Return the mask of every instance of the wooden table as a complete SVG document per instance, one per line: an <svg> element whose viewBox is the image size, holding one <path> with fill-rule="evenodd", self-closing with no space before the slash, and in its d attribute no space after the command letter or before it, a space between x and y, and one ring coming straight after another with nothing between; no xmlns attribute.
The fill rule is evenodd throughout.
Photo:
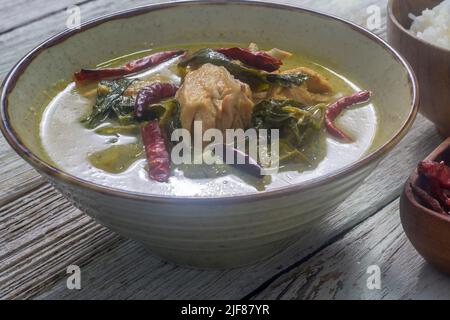
<svg viewBox="0 0 450 320"><path fill-rule="evenodd" d="M0 141L0 297L4 299L123 299L211 298L226 299L377 299L450 298L450 278L434 270L416 253L404 234L399 220L398 199L404 181L418 162L442 141L431 123L419 116L413 128L404 140L389 155L358 190L329 217L320 230L310 234L304 234L298 242L269 260L247 268L225 271L202 271L181 268L164 262L146 252L143 247L104 228L72 206L34 170L13 152L2 137ZM2 79L17 60L33 47L53 34L64 29L68 6L78 4L81 9L82 20L155 1L143 0L116 1L98 0L0 0L0 75ZM373 31L385 38L386 0L292 0L284 2L332 13L366 26L369 15L367 8L376 4L381 10L381 27ZM82 290L68 290L66 268L72 264L80 266L82 273ZM381 290L367 288L367 268L376 264L381 270Z"/></svg>

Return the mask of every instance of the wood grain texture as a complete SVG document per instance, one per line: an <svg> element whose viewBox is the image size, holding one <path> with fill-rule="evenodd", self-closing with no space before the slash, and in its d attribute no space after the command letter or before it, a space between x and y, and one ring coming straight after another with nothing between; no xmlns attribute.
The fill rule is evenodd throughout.
<svg viewBox="0 0 450 320"><path fill-rule="evenodd" d="M262 291L262 296L268 292L264 287L291 270L306 267L323 248L329 248L337 236L343 236L349 230L397 198L403 182L415 164L441 141L430 122L420 116L411 131L400 145L396 147L367 180L365 184L333 213L326 217L319 230L312 230L293 245L274 257L257 265L248 268L226 271L204 271L185 269L168 264L147 253L143 247L133 241L124 239L105 229L73 207L51 187L43 183L37 173L21 160L6 146L3 137L0 141L1 156L9 170L4 170L0 181L0 243L8 243L0 251L0 298L75 299L100 299L139 298L154 299L177 298L222 299L241 298ZM42 19L16 28L0 36L2 59L0 63L1 78L17 59L47 37L63 29L67 17L64 11L50 10L51 14ZM305 6L345 17L364 25L367 19L367 7L377 3L382 10L383 25L374 32L385 37L385 10L386 0L338 0L328 1L306 0L279 1L280 2ZM80 5L84 19L139 5L154 2L146 0L120 1L93 0ZM73 262L82 268L82 291L69 291L66 287L66 267ZM416 260L417 255L409 250L405 259ZM437 276L430 271L428 278L431 287ZM378 232L386 234L392 231L388 228Z"/></svg>
<svg viewBox="0 0 450 320"><path fill-rule="evenodd" d="M305 264L280 277L265 290L253 298L258 299L424 299L450 299L450 277L438 272L427 264L416 252L406 237L401 226L398 213L398 200L395 200L377 214L358 226L338 241L327 247ZM370 290L367 286L367 282L370 275L367 273L368 267L376 264L381 270L381 289Z"/></svg>
<svg viewBox="0 0 450 320"><path fill-rule="evenodd" d="M0 162L2 166L0 181L0 206L1 206L13 200L31 190L45 183L43 178L13 151L6 142L2 135L0 138Z"/></svg>
<svg viewBox="0 0 450 320"><path fill-rule="evenodd" d="M69 7L75 5L80 5L94 0L18 0L14 1L4 0L0 0L0 8L2 9L0 29L0 34L3 34L31 23L37 21L61 11L65 11Z"/></svg>
<svg viewBox="0 0 450 320"><path fill-rule="evenodd" d="M107 243L109 247L121 239L118 236L102 227L75 208L50 186L46 185L33 191L25 197L17 199L0 209L0 242L4 244L0 250L0 298L24 297L57 279L63 278L67 265L81 260L86 261L95 254L105 249L104 244Z"/></svg>

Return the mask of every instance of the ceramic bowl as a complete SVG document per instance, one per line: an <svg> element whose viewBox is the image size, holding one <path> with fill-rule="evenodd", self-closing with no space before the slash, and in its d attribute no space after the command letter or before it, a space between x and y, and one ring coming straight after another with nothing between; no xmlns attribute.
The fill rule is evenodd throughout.
<svg viewBox="0 0 450 320"><path fill-rule="evenodd" d="M411 13L417 16L421 14L424 9L432 8L439 4L443 0L390 0L388 6L388 39L391 45L399 51L408 61L414 70L418 80L421 91L420 100L420 112L426 117L434 123L441 134L446 137L450 136L450 93L450 74L449 70L450 62L450 50L441 48L417 38L408 31L413 21L407 16Z"/></svg>
<svg viewBox="0 0 450 320"><path fill-rule="evenodd" d="M400 207L401 221L406 234L417 251L431 264L440 270L450 275L450 215L445 215L437 213L423 206L416 198L412 191L411 184L416 185L421 182L416 169L406 183L401 199ZM448 165L450 162L450 138L445 141L434 151L426 158L427 160L438 161L445 161Z"/></svg>
<svg viewBox="0 0 450 320"><path fill-rule="evenodd" d="M249 264L274 254L296 239L306 230L310 230L321 218L339 205L374 169L383 156L397 144L411 126L417 112L417 87L413 73L406 62L382 40L364 29L338 18L303 9L275 4L235 1L203 1L151 5L115 14L88 22L78 30L69 30L55 36L33 50L16 65L4 80L1 104L2 130L10 145L27 161L79 208L102 224L123 235L138 240L164 259L183 265L212 268L228 268ZM325 61L348 74L360 85L373 91L374 101L378 108L379 129L371 149L357 162L316 179L266 192L228 196L184 197L134 193L94 184L71 175L53 166L42 153L37 133L40 129L32 125L35 114L29 106L42 92L61 79L66 79L83 66L94 65L122 54L155 45L159 47L181 43L218 42L248 43L255 41L263 45L275 44L279 47Z"/></svg>

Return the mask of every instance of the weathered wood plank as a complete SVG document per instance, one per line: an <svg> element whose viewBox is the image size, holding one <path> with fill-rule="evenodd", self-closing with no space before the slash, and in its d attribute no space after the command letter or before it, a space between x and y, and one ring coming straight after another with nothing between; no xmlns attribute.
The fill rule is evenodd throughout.
<svg viewBox="0 0 450 320"><path fill-rule="evenodd" d="M25 197L17 199L0 209L0 241L3 245L0 249L0 299L14 297L24 297L41 287L59 279L63 276L67 266L80 260L87 261L94 255L106 249L104 244L111 246L123 240L117 235L102 227L75 208L50 186L47 185L37 189ZM20 296L16 293L20 291Z"/></svg>
<svg viewBox="0 0 450 320"><path fill-rule="evenodd" d="M40 20L48 16L64 10L73 5L78 5L93 0L30 0L17 0L13 1L3 0L0 3L0 34L3 34L30 23L36 21Z"/></svg>
<svg viewBox="0 0 450 320"><path fill-rule="evenodd" d="M288 268L347 230L376 212L398 197L401 186L416 163L441 140L436 134L430 123L422 119L415 125L414 129L400 145L381 164L361 187L333 213L324 219L320 228L303 235L298 242L273 258L247 268L225 271L202 271L179 268L163 262L153 255L149 255L143 247L130 240L119 242L108 232L99 237L78 243L66 237L67 245L61 247L58 239L49 241L44 247L38 247L29 250L39 257L41 252L52 252L52 246L58 246L62 256L70 256L72 251L81 253L69 263L74 263L82 267L83 287L81 291L68 291L65 285L65 269L70 261L60 261L58 265L59 269L45 261L34 260L29 262L34 264L18 271L14 276L14 281L27 284L26 291L20 286L9 292L7 298L22 298L26 297L43 298L74 299L142 298L153 299L176 298L222 299L241 298L251 293L279 272ZM60 203L53 211L53 215L66 219L67 205L61 197L55 196L53 203ZM35 226L30 226L34 233L46 233L47 226L40 223ZM75 229L84 229L93 222L88 220L79 220ZM33 270L39 270L39 281L28 280ZM109 249L93 252L93 249L99 246ZM26 246L35 246L32 242L18 251L27 251ZM0 258L0 270L3 270L3 258ZM14 265L13 260L8 260L8 266ZM60 230L65 230L66 226L61 223ZM23 197L22 201L27 201L27 197ZM3 285L0 281L0 293ZM52 286L57 279L61 280ZM4 235L0 232L0 238Z"/></svg>
<svg viewBox="0 0 450 320"><path fill-rule="evenodd" d="M381 211L358 226L339 241L332 244L315 256L309 261L279 278L265 290L253 298L257 299L406 299L450 299L450 277L438 272L425 262L411 245L403 231L398 212L399 201L396 200ZM374 264L381 269L381 290L372 290L367 287L368 274L367 269Z"/></svg>
<svg viewBox="0 0 450 320"><path fill-rule="evenodd" d="M0 163L2 164L0 182L0 206L1 206L9 202L44 183L44 179L35 171L11 149L2 136L0 138Z"/></svg>

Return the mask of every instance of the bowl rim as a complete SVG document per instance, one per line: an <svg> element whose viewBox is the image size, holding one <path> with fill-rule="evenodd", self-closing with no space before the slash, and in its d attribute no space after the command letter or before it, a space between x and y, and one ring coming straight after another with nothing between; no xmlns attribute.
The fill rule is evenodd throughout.
<svg viewBox="0 0 450 320"><path fill-rule="evenodd" d="M417 78L408 62L391 46L387 42L368 30L354 23L338 17L302 7L254 0L247 1L241 0L216 0L212 1L192 0L182 0L173 2L152 4L125 10L91 19L82 24L79 29L67 29L49 38L27 53L10 71L5 78L2 85L0 112L1 119L0 128L3 134L10 145L18 154L35 168L53 178L100 194L135 200L139 200L165 204L183 203L202 204L228 204L247 203L262 200L268 200L323 186L329 183L346 177L368 165L380 159L397 144L406 134L412 125L418 112L418 94L419 90ZM125 190L98 184L78 177L68 173L46 162L35 155L26 147L11 125L8 112L8 99L22 73L34 59L45 50L60 43L74 35L112 20L127 18L155 11L174 8L181 6L213 6L235 5L263 7L298 12L332 20L345 25L369 39L375 42L385 50L406 69L412 97L412 102L408 116L402 125L391 139L375 150L351 164L325 175L304 182L267 191L252 193L206 197L198 196L183 196L150 194Z"/></svg>
<svg viewBox="0 0 450 320"><path fill-rule="evenodd" d="M411 184L416 184L419 177L417 167L408 179L405 186L404 193L407 199L414 207L419 209L426 213L435 217L436 218L446 222L446 223L450 223L450 215L444 215L434 211L426 207L417 201L416 197L412 191ZM450 138L445 139L440 145L427 156L424 160L429 160L434 161L446 150L450 148Z"/></svg>
<svg viewBox="0 0 450 320"><path fill-rule="evenodd" d="M388 18L398 29L409 37L409 38L419 42L425 46L428 46L445 54L450 54L450 49L447 49L419 38L418 37L414 35L401 24L398 19L396 15L394 14L393 9L394 2L399 1L399 0L388 0L388 15L387 13Z"/></svg>

